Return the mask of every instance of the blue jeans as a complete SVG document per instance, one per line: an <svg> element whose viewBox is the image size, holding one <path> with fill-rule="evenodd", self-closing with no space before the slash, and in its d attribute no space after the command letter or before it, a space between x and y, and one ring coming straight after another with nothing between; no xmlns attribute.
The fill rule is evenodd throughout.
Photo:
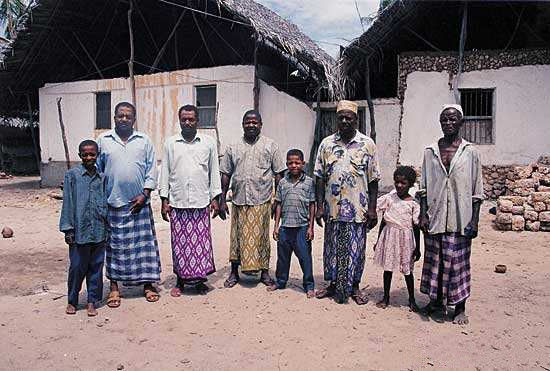
<svg viewBox="0 0 550 371"><path fill-rule="evenodd" d="M300 227L280 227L279 232L279 239L277 243L277 254L276 279L278 288L282 288L286 287L289 275L292 252L294 252L298 259L303 273L303 287L306 292L314 289L314 281L312 269L311 242L306 239L307 225Z"/></svg>
<svg viewBox="0 0 550 371"><path fill-rule="evenodd" d="M84 278L86 282L88 297L88 303L95 303L102 300L103 292L103 267L105 256L105 241L100 243L84 244L74 244L69 247L69 255L70 265L68 275L68 303L77 306L78 304L79 294Z"/></svg>

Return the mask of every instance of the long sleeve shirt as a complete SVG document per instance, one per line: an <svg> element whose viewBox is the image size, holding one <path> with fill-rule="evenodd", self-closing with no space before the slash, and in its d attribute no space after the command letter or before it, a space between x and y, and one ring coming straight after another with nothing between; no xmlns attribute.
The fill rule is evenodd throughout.
<svg viewBox="0 0 550 371"><path fill-rule="evenodd" d="M429 234L448 233L455 232L464 235L464 230L472 218L473 208L472 204L475 199L482 201L484 197L482 178L482 167L479 152L472 144L463 139L455 154L447 171L441 160L441 156L437 142L427 147L424 152L420 185L419 196L427 198L429 225Z"/></svg>
<svg viewBox="0 0 550 371"><path fill-rule="evenodd" d="M243 137L235 143L227 147L220 166L220 171L225 174L231 176L232 202L236 205L260 205L270 200L272 196L273 182L275 175L284 171L286 166L276 142L269 138L262 135L259 135L255 142L251 144L246 142Z"/></svg>
<svg viewBox="0 0 550 371"><path fill-rule="evenodd" d="M189 142L184 139L180 133L167 139L164 146L160 175L159 190L160 197L168 199L171 207L178 208L203 208L209 205L212 199L221 194L221 185L217 145L214 139L208 135L196 134L195 138Z"/></svg>
<svg viewBox="0 0 550 371"><path fill-rule="evenodd" d="M76 244L98 243L106 240L107 236L107 227L106 178L101 174L97 172L92 176L81 164L79 166L67 171L64 178L63 189L63 201L59 225L60 231L65 232L73 231L75 236L75 240Z"/></svg>
<svg viewBox="0 0 550 371"><path fill-rule="evenodd" d="M128 205L132 199L142 193L144 189L155 189L157 180L157 167L154 147L148 136L143 133L135 131L128 139L126 145L120 138L114 129L100 136L97 141L99 148L99 153L97 161L98 170L103 173L107 178L107 188L108 204L112 207L117 208Z"/></svg>

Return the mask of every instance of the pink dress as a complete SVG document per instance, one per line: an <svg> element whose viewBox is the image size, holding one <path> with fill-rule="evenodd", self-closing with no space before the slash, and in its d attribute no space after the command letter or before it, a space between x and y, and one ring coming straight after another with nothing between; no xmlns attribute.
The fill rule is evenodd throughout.
<svg viewBox="0 0 550 371"><path fill-rule="evenodd" d="M383 196L378 199L377 208L378 214L382 216L386 224L376 244L376 248L374 258L375 263L380 266L386 271L399 272L407 275L412 272L414 261L413 255L415 248L415 242L413 230L413 225L418 225L420 210L419 204L412 199L408 201L402 200L398 197L396 191L392 192Z"/></svg>

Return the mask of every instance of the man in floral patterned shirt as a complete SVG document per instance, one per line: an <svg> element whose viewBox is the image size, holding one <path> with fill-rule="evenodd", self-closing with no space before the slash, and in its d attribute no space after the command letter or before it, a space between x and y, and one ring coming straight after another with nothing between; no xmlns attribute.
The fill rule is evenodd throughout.
<svg viewBox="0 0 550 371"><path fill-rule="evenodd" d="M324 249L324 279L331 284L325 289L318 291L317 298L334 297L336 302L345 304L350 296L360 305L369 301L359 288L365 261L366 237L367 232L377 225L376 205L380 173L375 143L368 137L357 130L357 104L349 101L340 101L337 110L337 133L327 137L320 144L315 165L317 208L316 219L320 227L325 220Z"/></svg>

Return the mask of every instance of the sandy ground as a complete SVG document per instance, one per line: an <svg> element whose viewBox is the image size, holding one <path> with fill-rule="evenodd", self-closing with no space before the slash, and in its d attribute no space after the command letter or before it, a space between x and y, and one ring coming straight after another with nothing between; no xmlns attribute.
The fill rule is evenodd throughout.
<svg viewBox="0 0 550 371"><path fill-rule="evenodd" d="M16 231L13 239L0 239L0 369L82 369L86 370L193 369L385 369L406 370L450 368L455 369L497 370L516 369L550 370L550 268L550 234L495 231L491 224L492 217L484 205L480 235L473 243L473 293L468 305L470 324L462 327L449 323L439 324L409 312L403 279L396 274L392 289L392 306L385 310L376 308L374 304L381 296L382 274L372 263L374 232L369 235L367 264L362 284L369 294L370 302L361 307L354 304L340 305L328 300L307 299L301 291L301 273L294 258L291 273L291 285L287 290L269 293L251 277L232 289L223 289L223 281L228 271L229 223L215 220L213 226L217 272L208 280L212 290L204 297L190 292L180 298L169 297L168 290L174 285L169 240L169 226L158 217L157 222L164 280L159 285L162 297L158 303L147 303L137 288L125 289L121 308L100 307L98 317L89 319L83 310L73 316L64 315L66 285L67 249L57 228L61 201L50 198L47 189L38 189L38 178L15 178L0 181L0 225L9 225ZM317 287L322 287L322 230L317 229L314 244L314 268ZM495 264L507 264L507 274L493 273ZM417 301L422 305L427 302L426 297L418 292ZM271 266L274 271L275 261L272 257ZM158 199L153 205L158 212Z"/></svg>

